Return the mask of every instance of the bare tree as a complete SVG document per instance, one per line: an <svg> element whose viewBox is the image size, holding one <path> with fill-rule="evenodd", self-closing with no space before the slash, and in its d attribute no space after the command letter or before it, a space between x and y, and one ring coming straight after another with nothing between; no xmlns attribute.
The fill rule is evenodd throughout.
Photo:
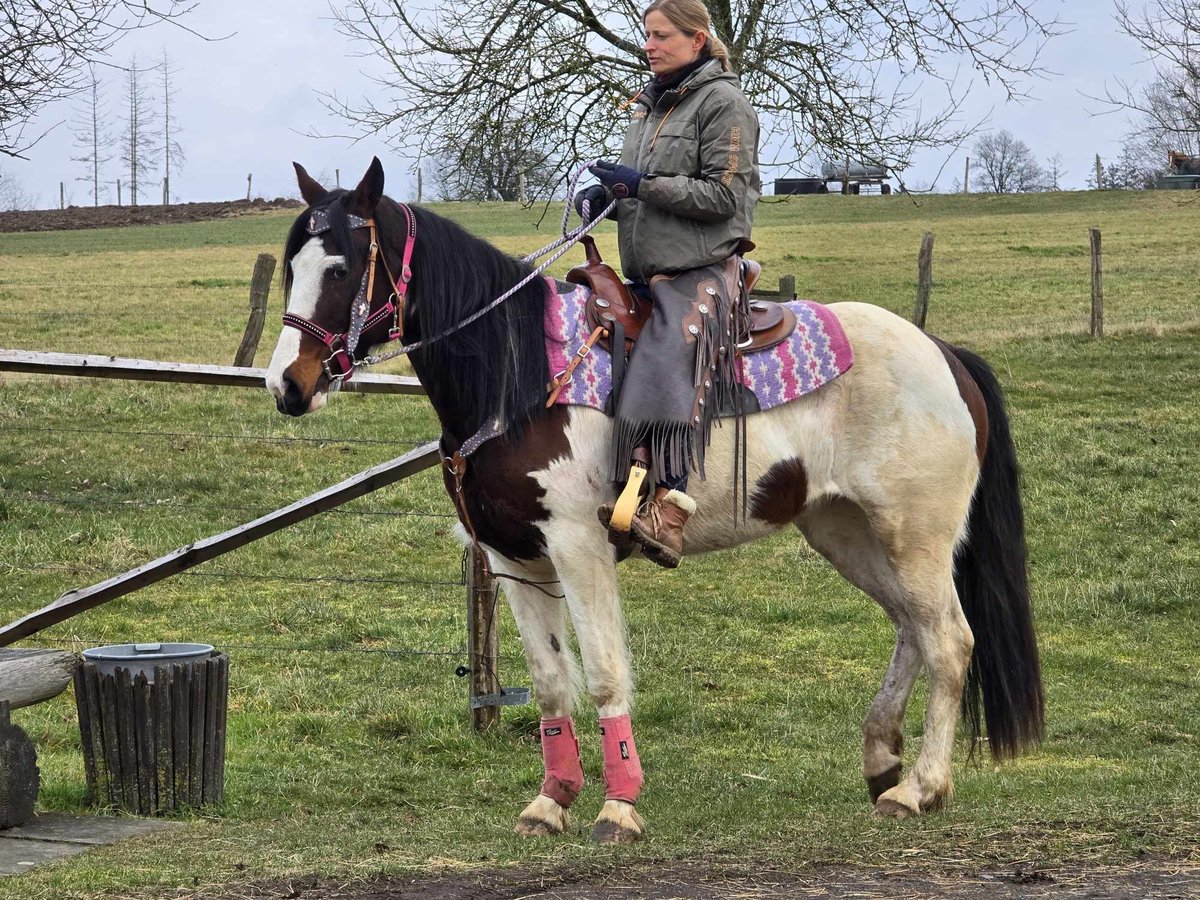
<svg viewBox="0 0 1200 900"><path fill-rule="evenodd" d="M1037 191L1043 189L1045 180L1043 171L1029 147L1006 130L984 134L973 146L973 156L977 163L972 181L975 188L986 192L1005 193Z"/></svg>
<svg viewBox="0 0 1200 900"><path fill-rule="evenodd" d="M136 57L132 57L126 71L127 85L125 127L122 142L122 160L128 168L131 206L137 206L139 187L144 181L146 171L157 161L159 151L154 134L154 115L144 89L144 71L138 67Z"/></svg>
<svg viewBox="0 0 1200 900"><path fill-rule="evenodd" d="M1058 20L1039 16L1028 0L709 0L716 33L729 47L732 65L764 123L764 143L785 148L772 162L784 164L805 158L815 149L866 159L886 159L896 171L905 167L916 149L960 143L970 131L954 121L966 89L945 71L960 66L1020 97L1025 79L1039 73L1037 59L1045 41L1057 32ZM489 145L497 132L516 120L537 123L565 166L568 161L613 153L621 130L620 104L649 76L641 49L641 4L628 0L505 0L483 4L468 0L446 0L435 8L417 9L410 0L350 0L330 6L340 30L389 67L371 98L354 103L328 95L328 106L367 133L383 133L394 145L422 158L462 158L470 148ZM945 105L930 114L917 98L918 88L932 80L946 89Z"/></svg>
<svg viewBox="0 0 1200 900"><path fill-rule="evenodd" d="M1047 191L1059 191L1063 189L1061 183L1065 173L1064 168L1064 161L1061 153L1056 153L1047 160L1042 170L1043 174L1043 188Z"/></svg>
<svg viewBox="0 0 1200 900"><path fill-rule="evenodd" d="M0 7L0 154L21 158L46 132L26 137L28 125L48 103L71 96L86 87L85 65L103 58L123 33L162 21L175 22L195 7L188 0L7 0Z"/></svg>
<svg viewBox="0 0 1200 900"><path fill-rule="evenodd" d="M441 194L447 200L519 200L529 196L546 196L551 192L557 179L558 160L553 149L547 142L541 128L528 122L513 121L499 127L486 129L481 136L487 141L463 146L454 157L436 160Z"/></svg>
<svg viewBox="0 0 1200 900"><path fill-rule="evenodd" d="M178 141L178 135L181 129L176 120L172 118L172 103L175 97L174 76L178 73L171 63L165 47L156 68L159 76L162 100L162 140L160 147L163 159L163 205L170 203L170 180L173 163L177 170L185 160L185 155Z"/></svg>
<svg viewBox="0 0 1200 900"><path fill-rule="evenodd" d="M1132 9L1124 0L1116 0L1116 20L1120 29L1139 44L1154 67L1155 77L1148 86L1139 90L1119 80L1116 89L1108 89L1108 103L1135 113L1139 120L1134 131L1153 131L1161 143L1186 152L1188 148L1200 153L1200 11L1198 0L1156 0L1148 5Z"/></svg>
<svg viewBox="0 0 1200 900"><path fill-rule="evenodd" d="M37 205L37 199L29 194L18 179L9 172L0 167L0 211L29 210L34 209Z"/></svg>
<svg viewBox="0 0 1200 900"><path fill-rule="evenodd" d="M79 155L72 157L72 161L86 165L88 173L75 179L90 183L90 194L95 206L99 206L102 193L101 167L112 158L111 152L115 139L107 126L109 119L107 106L94 65L89 63L88 67L87 84L73 121L75 142Z"/></svg>

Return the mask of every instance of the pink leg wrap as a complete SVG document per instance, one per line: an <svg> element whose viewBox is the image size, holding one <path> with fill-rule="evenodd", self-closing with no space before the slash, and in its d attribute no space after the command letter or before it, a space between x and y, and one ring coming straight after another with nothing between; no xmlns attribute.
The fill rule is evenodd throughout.
<svg viewBox="0 0 1200 900"><path fill-rule="evenodd" d="M572 718L568 716L541 719L541 737L545 776L540 792L565 808L569 808L578 796L584 784L584 775L580 759L579 745L574 730Z"/></svg>
<svg viewBox="0 0 1200 900"><path fill-rule="evenodd" d="M630 716L624 715L600 719L606 788L606 799L636 803L643 784L643 772L633 739Z"/></svg>

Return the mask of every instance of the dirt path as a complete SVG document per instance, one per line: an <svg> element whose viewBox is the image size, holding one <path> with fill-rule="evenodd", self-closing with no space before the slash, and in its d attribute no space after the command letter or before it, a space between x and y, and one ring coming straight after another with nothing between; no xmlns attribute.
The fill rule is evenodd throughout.
<svg viewBox="0 0 1200 900"><path fill-rule="evenodd" d="M201 221L238 216L248 213L285 208L303 208L301 201L280 198L270 201L265 200L210 202L166 205L78 207L71 207L61 210L45 210L0 212L0 232L27 232L117 227L132 225L154 225Z"/></svg>
<svg viewBox="0 0 1200 900"><path fill-rule="evenodd" d="M294 900L392 900L415 897L449 900L515 900L526 898L554 898L558 900L607 900L611 898L655 898L659 900L773 900L777 898L807 898L835 900L1023 900L1179 900L1200 898L1200 865L1167 859L1150 859L1122 867L995 868L949 872L922 872L903 867L885 870L839 866L789 869L773 866L762 868L714 865L699 861L675 861L654 865L640 864L614 871L592 868L575 873L533 873L510 870L485 870L419 877L375 879L349 886L336 886L314 879L249 886L210 895L225 900L262 900L267 897Z"/></svg>

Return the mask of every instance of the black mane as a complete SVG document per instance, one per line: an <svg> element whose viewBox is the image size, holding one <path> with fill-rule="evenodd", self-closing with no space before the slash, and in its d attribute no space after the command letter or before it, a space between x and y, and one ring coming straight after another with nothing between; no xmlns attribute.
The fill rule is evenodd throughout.
<svg viewBox="0 0 1200 900"><path fill-rule="evenodd" d="M484 422L498 417L506 427L519 433L523 426L543 413L549 377L544 340L545 282L539 277L483 317L459 331L409 356L441 417L444 431L462 440L474 433ZM514 286L532 270L530 266L511 257L447 219L421 207L409 206L416 219L416 240L413 251L406 331L409 340L437 335L454 326ZM393 274L399 276L407 223L397 203L384 196L375 211L380 245ZM362 255L354 245L345 207L351 192L336 189L313 208L326 211L331 227L330 235L352 270ZM285 290L290 290L290 261L307 240L308 210L295 221L284 248Z"/></svg>
<svg viewBox="0 0 1200 900"><path fill-rule="evenodd" d="M448 422L443 417L443 428L462 439L475 432L485 421L498 417L507 428L520 430L524 424L543 413L549 374L544 341L545 281L538 277L492 311L461 330L412 354L412 359L440 413L451 408L466 421ZM531 272L531 266L507 255L453 222L420 207L409 206L416 219L416 240L413 251L411 293L419 337L430 337L444 332L510 289ZM399 249L405 232L403 216L395 202L384 197L377 210L377 220L389 246Z"/></svg>

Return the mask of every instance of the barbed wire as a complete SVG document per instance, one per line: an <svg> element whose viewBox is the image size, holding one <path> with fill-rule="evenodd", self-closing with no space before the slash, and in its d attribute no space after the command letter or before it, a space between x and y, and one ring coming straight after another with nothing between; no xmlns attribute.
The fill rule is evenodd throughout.
<svg viewBox="0 0 1200 900"><path fill-rule="evenodd" d="M258 514L275 511L277 507L231 505L225 504L199 504L167 498L122 500L81 497L65 497L8 490L0 490L0 499L53 504L115 508L160 509L185 511L233 511ZM457 519L454 514L429 512L416 510L383 510L375 508L361 509L351 508L326 510L322 515L357 515L387 517L411 517Z"/></svg>
<svg viewBox="0 0 1200 900"><path fill-rule="evenodd" d="M204 572L187 571L176 573L174 577L221 578L256 581L272 581L288 583L305 584L330 582L340 584L362 584L425 587L462 587L465 583L463 579L442 581L410 579L395 579L380 577L322 576L280 575L244 572L233 570L219 570ZM111 570L98 567L66 566L51 564L18 564L0 560L0 569L9 574L36 574L41 573L112 576Z"/></svg>
<svg viewBox="0 0 1200 900"><path fill-rule="evenodd" d="M250 435L242 434L147 431L97 429L13 425L3 424L0 430L18 432L89 434L112 436L131 436L165 438L190 438L206 440L230 440L275 443L358 444L392 446L419 446L427 442L422 440L392 439L343 438L320 436L305 437L273 435Z"/></svg>
<svg viewBox="0 0 1200 900"><path fill-rule="evenodd" d="M400 647L370 648L342 648L301 645L237 645L222 642L216 649L221 651L234 650L241 652L281 653L286 652L343 653L370 655L432 657L459 657L468 656L470 652L465 645L452 649L424 649ZM59 639L42 638L39 642L26 644L30 649L51 649L64 646L85 645L92 647L111 643L111 639L77 638ZM515 654L500 654L497 659L508 662L522 661L525 657Z"/></svg>

